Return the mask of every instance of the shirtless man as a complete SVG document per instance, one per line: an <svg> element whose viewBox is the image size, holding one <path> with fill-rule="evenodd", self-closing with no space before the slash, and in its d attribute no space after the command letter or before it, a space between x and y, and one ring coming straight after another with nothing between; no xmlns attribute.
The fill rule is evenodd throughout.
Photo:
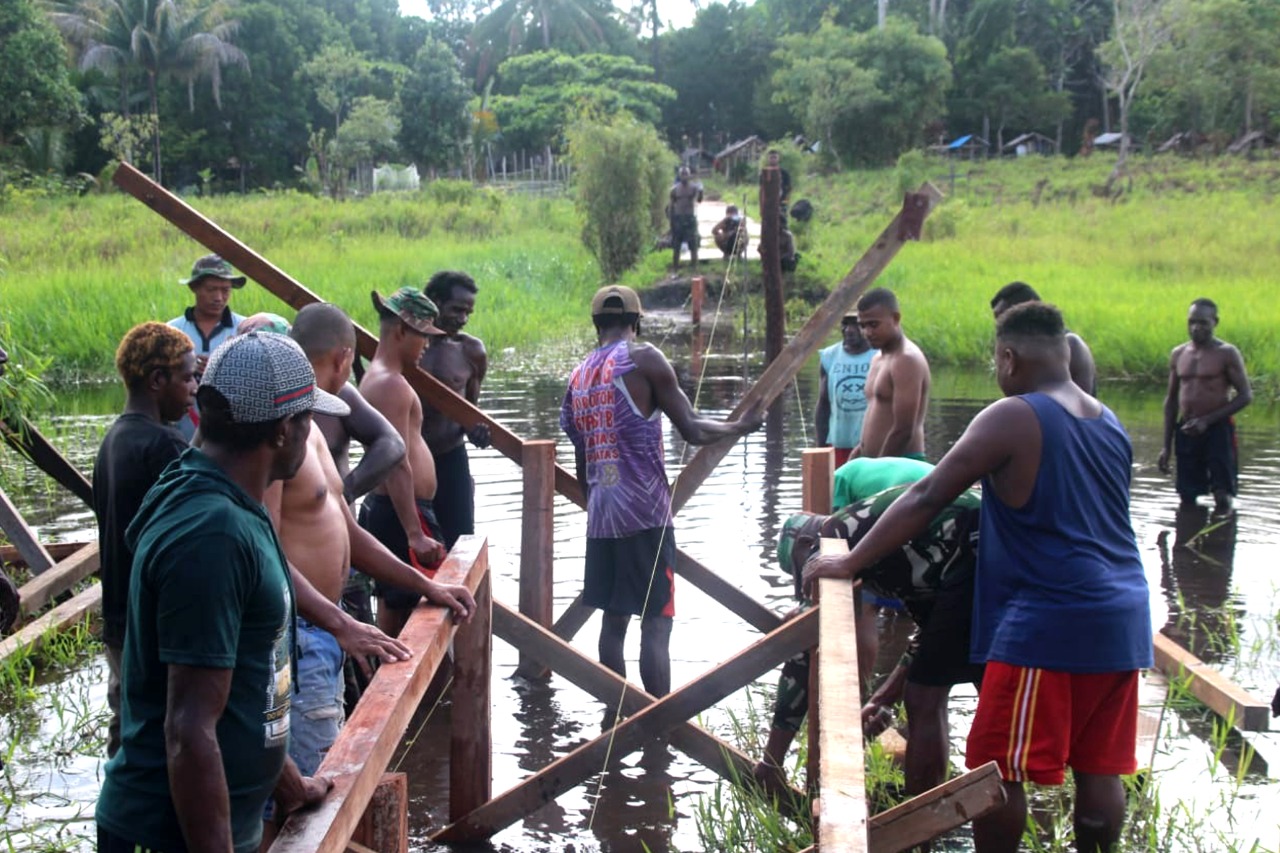
<svg viewBox="0 0 1280 853"><path fill-rule="evenodd" d="M380 318L380 339L375 355L360 384L360 392L395 428L406 445L412 488L406 491L394 489L389 483L377 487L366 498L360 510L360 525L374 535L399 558L429 573L445 556L432 506L437 487L434 462L422 435L423 412L421 402L403 375L415 368L430 337L441 337L445 334L433 324L439 312L434 303L417 289L406 286L385 299L374 291L371 298ZM375 593L379 599L378 624L387 634L398 635L418 599L419 593L375 582Z"/></svg>
<svg viewBox="0 0 1280 853"><path fill-rule="evenodd" d="M858 323L867 342L879 352L872 361L865 385L865 393L868 403L859 444L849 458L897 456L924 460L924 422L931 378L928 362L919 347L907 338L902 331L898 301L892 292L884 288L875 288L864 294L857 303Z"/></svg>
<svg viewBox="0 0 1280 853"><path fill-rule="evenodd" d="M266 491L265 502L280 537L286 558L327 600L336 603L341 597L351 565L381 582L393 584L453 610L461 619L468 619L476 606L466 587L439 584L399 559L372 535L357 524L344 497L344 485L322 432L314 428L307 437L304 461L292 479L275 483ZM332 635L300 616L297 623L298 682L291 709L289 753L304 775L313 775L338 733L344 717L343 655ZM316 386L334 395L346 385L354 355L354 349L344 346L334 359L319 358ZM293 334L315 346L316 323L300 315ZM333 306L312 306L329 310Z"/></svg>
<svg viewBox="0 0 1280 853"><path fill-rule="evenodd" d="M1087 344L1078 334L1068 331L1066 336L1070 355L1070 370L1073 381L1083 390L1092 396L1096 396L1096 372L1094 360L1090 349ZM1016 281L1002 287L992 298L990 304L994 317L997 321L1008 310L1018 304L1031 301L1042 301L1038 293L1029 285L1023 282Z"/></svg>
<svg viewBox="0 0 1280 853"><path fill-rule="evenodd" d="M1214 333L1219 319L1215 302L1202 298L1191 302L1187 322L1190 341L1173 349L1171 353L1168 390L1164 405L1164 441L1158 464L1160 471L1168 473L1171 448L1175 451L1177 459L1176 487L1184 506L1194 505L1198 496L1207 492L1213 493L1216 512L1230 512L1236 489L1237 460L1233 415L1252 402L1252 392L1241 355L1236 347L1217 338Z"/></svg>
<svg viewBox="0 0 1280 853"><path fill-rule="evenodd" d="M669 215L673 252L672 273L678 272L682 244L687 243L690 249L691 265L696 274L700 238L697 221L696 206L703 198L703 188L700 182L690 180L691 174L687 167L680 167L677 181L671 188L669 194Z"/></svg>
<svg viewBox="0 0 1280 853"><path fill-rule="evenodd" d="M475 307L477 288L471 276L459 271L439 271L428 280L423 292L440 308L436 324L445 334L423 351L419 366L473 404L477 403L481 384L487 371L487 354L482 340L462 331ZM445 546L451 548L459 536L474 533L474 487L465 440L482 449L488 446L490 437L488 425L480 422L468 430L429 406L424 406L423 434L436 466L438 499L434 503Z"/></svg>

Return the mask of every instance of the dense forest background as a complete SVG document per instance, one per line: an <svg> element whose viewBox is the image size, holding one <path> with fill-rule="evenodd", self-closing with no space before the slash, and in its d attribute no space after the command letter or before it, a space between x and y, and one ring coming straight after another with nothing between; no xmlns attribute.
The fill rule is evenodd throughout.
<svg viewBox="0 0 1280 853"><path fill-rule="evenodd" d="M803 141L829 170L892 163L902 152L974 134L994 153L1016 135L1036 131L1072 155L1099 133L1126 131L1135 144L1158 144L1178 132L1197 150L1221 150L1244 133L1280 130L1280 2L1265 0L769 0L706 4L688 28L665 28L654 0L619 9L606 0L430 0L431 19L402 15L395 0L6 0L0 7L0 188L84 187L115 159L129 159L178 189L209 192L291 187L340 192L362 189L378 163L415 164L421 175L482 179L506 155L512 163L556 159L565 149L565 130L578 117L627 115L656 129L674 151L717 151L745 137Z"/></svg>

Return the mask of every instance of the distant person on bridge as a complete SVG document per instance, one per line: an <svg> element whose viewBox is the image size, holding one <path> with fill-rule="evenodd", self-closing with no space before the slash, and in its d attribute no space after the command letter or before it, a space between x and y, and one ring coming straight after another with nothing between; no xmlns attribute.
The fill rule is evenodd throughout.
<svg viewBox="0 0 1280 853"><path fill-rule="evenodd" d="M599 648L600 662L625 678L624 641L632 615L641 615L640 675L645 690L658 697L670 692L669 642L674 612L675 539L672 524L670 492L665 472L661 415L665 413L687 443L699 446L738 437L759 428L764 418L755 412L725 423L700 417L681 390L671 364L655 346L637 342L642 311L639 297L631 288L614 285L597 291L591 309L599 345L573 372L562 405L559 422L574 446L577 476L587 495L587 537L583 603L603 611Z"/></svg>
<svg viewBox="0 0 1280 853"><path fill-rule="evenodd" d="M901 314L896 296L887 288L875 288L865 293L857 302L858 322L863 335L871 347L878 351L871 364L864 387L868 403L859 444L850 455L872 457L900 456L924 460L924 421L927 409L931 377L928 361L918 346L904 335L901 324Z"/></svg>
<svg viewBox="0 0 1280 853"><path fill-rule="evenodd" d="M370 295L380 319L380 339L373 359L358 387L368 402L392 424L405 443L412 476L407 484L394 479L375 488L363 501L358 523L382 542L397 558L431 574L446 555L433 506L437 485L434 461L422 435L423 405L403 374L415 369L429 340L446 335L433 324L439 312L435 304L418 289L406 285L385 299L375 292ZM379 599L378 624L387 634L397 636L420 598L418 591L375 582L375 592Z"/></svg>
<svg viewBox="0 0 1280 853"><path fill-rule="evenodd" d="M690 170L683 166L679 168L677 181L670 190L668 207L671 230L673 256L672 273L678 272L682 244L687 243L690 250L692 268L696 272L700 239L695 205L703 200L703 188L700 182L692 181Z"/></svg>
<svg viewBox="0 0 1280 853"><path fill-rule="evenodd" d="M440 271L427 281L424 292L440 309L434 324L445 334L436 338L423 352L418 365L473 405L478 404L480 388L487 371L487 353L480 339L463 331L475 308L478 289L472 276L460 271ZM482 422L468 429L424 403L422 433L434 460L437 478L437 494L434 505L445 547L451 549L459 536L474 534L474 481L470 471L467 441L482 449L489 446L490 434L488 425Z"/></svg>
<svg viewBox="0 0 1280 853"><path fill-rule="evenodd" d="M1190 341L1173 349L1170 357L1168 389L1164 404L1164 441L1158 464L1160 470L1168 474L1171 449L1175 452L1177 462L1176 487L1184 506L1194 505L1201 494L1213 493L1215 512L1226 513L1231 510L1237 489L1237 452L1234 415L1252 402L1252 392L1241 354L1236 347L1217 338L1215 332L1219 320L1216 303L1202 297L1192 302L1188 313L1187 324Z"/></svg>
<svg viewBox="0 0 1280 853"><path fill-rule="evenodd" d="M1068 331L1066 336L1070 352L1070 369L1073 381L1083 390L1092 396L1097 396L1096 368L1090 348L1078 334ZM992 298L990 302L994 318L998 321L1004 312L1016 305L1032 301L1041 301L1039 294L1029 285L1023 282L1015 281L1001 288Z"/></svg>
<svg viewBox="0 0 1280 853"><path fill-rule="evenodd" d="M931 472L899 498L848 555L813 557L803 570L806 588L821 577L853 578L927 529L933 517L981 478L982 484L981 525L970 660L986 665L965 759L969 769L996 760L1005 781L1006 805L972 822L977 853L1017 850L1028 820L1024 784L1061 785L1069 765L1075 780L1075 840L1079 851L1111 851L1119 841L1127 804L1120 776L1135 773L1139 670L1153 665L1149 588L1128 512L1133 447L1116 415L1072 382L1064 321L1055 307L1032 301L1009 310L998 322L995 355L997 380L1006 398L986 407Z"/></svg>
<svg viewBox="0 0 1280 853"><path fill-rule="evenodd" d="M728 261L731 257L746 258L749 242L749 235L746 221L735 205L727 205L726 214L712 229L713 239L723 255L724 260Z"/></svg>
<svg viewBox="0 0 1280 853"><path fill-rule="evenodd" d="M856 312L847 312L841 321L842 341L820 350L820 387L814 417L817 447L834 446L836 469L847 462L852 451L860 442L864 417L867 409L866 383L871 362L875 352L862 334Z"/></svg>

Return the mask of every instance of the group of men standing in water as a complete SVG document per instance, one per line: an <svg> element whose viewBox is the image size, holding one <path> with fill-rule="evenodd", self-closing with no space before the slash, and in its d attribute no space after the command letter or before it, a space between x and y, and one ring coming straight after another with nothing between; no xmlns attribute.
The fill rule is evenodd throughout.
<svg viewBox="0 0 1280 853"><path fill-rule="evenodd" d="M127 392L126 411L106 435L95 466L112 716L108 764L97 812L100 851L255 850L288 813L322 799L331 784L314 776L345 715L344 655L362 669L411 654L396 637L421 597L468 620L476 607L468 590L432 579L449 546L474 528L474 496L465 443L488 446L486 427L465 428L422 404L409 378L420 366L475 404L488 366L482 342L462 331L475 305L476 283L462 272L438 272L424 287L370 294L381 340L357 388L349 384L357 341L350 317L334 304L308 305L293 320L232 314L228 296L245 281L216 255L199 259L187 281L196 303L170 324L143 323L126 334L115 359ZM925 423L931 379L926 355L904 334L897 296L881 287L866 293L842 323L843 340L822 353L818 437L839 455L835 514L791 518L779 539L779 560L806 594L820 577L861 577L867 590L858 641L869 682L877 606L903 605L920 627L912 649L863 709L869 732L900 697L909 710L908 792L940 784L947 764L946 698L955 683L981 684L966 760L973 767L994 759L1005 780L1007 804L974 824L979 851L1016 849L1025 821L1024 782L1059 784L1070 766L1076 781L1076 838L1083 850L1109 850L1118 838L1125 805L1119 777L1135 770L1137 671L1152 664L1148 592L1128 513L1130 442L1114 415L1099 401L1089 348L1031 288L1015 282L995 296L997 381L1006 398L985 409L935 467L925 462ZM737 439L763 424L758 407L725 422L695 412L663 353L639 340L643 308L636 292L616 284L597 291L590 308L598 345L573 372L559 413L588 502L583 602L602 611L599 660L625 676L624 642L631 616L641 617L640 681L655 697L669 693L675 545L661 415L693 446ZM1252 399L1239 352L1215 337L1216 305L1197 299L1188 316L1190 340L1171 354L1162 470L1174 450L1183 501L1209 491L1224 512L1236 490L1232 416ZM786 671L760 779L771 781L805 708L799 661ZM852 550L843 557L816 556L820 536L845 537ZM347 613L368 611L362 576L373 578L378 627ZM359 466L347 461L352 439L367 448ZM186 418L194 445L170 426Z"/></svg>

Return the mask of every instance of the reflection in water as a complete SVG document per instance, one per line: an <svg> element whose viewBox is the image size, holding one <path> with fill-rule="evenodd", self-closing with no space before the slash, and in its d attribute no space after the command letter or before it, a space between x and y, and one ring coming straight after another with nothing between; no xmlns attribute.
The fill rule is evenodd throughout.
<svg viewBox="0 0 1280 853"><path fill-rule="evenodd" d="M591 828L605 853L636 853L643 850L664 851L669 850L674 836L675 822L672 807L672 787L675 780L669 772L674 755L664 742L650 741L639 751L613 763L601 780L592 780L588 785L595 797Z"/></svg>
<svg viewBox="0 0 1280 853"><path fill-rule="evenodd" d="M1212 515L1207 507L1179 507L1175 513L1175 524L1171 543L1169 529L1160 530L1157 541L1161 562L1161 581L1169 606L1169 618L1163 632L1206 662L1213 662L1232 652L1230 647L1242 609L1230 607L1231 579L1237 532L1237 520L1234 514L1225 518Z"/></svg>

